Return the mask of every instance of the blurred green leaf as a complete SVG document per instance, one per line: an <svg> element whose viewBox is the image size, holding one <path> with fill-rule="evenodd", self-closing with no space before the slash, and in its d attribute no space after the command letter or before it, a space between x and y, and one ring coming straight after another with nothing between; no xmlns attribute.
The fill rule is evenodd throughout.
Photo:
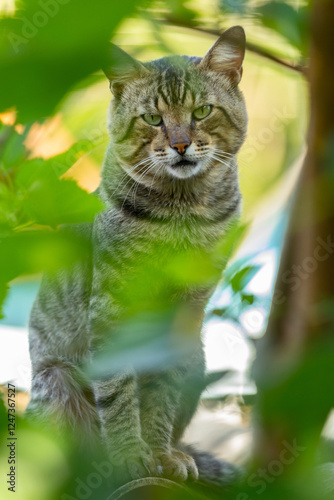
<svg viewBox="0 0 334 500"><path fill-rule="evenodd" d="M65 228L59 231L51 231L27 230L0 237L0 306L5 297L7 289L7 283L19 276L38 273L43 271L54 272L61 267L65 267L71 265L79 260L86 259L90 251L90 239L85 235L80 233L80 225L77 231L76 227L70 228Z"/></svg>
<svg viewBox="0 0 334 500"><path fill-rule="evenodd" d="M4 168L8 169L12 167L15 167L19 164L25 159L27 155L27 151L24 142L29 131L29 127L25 127L24 133L20 134L12 127L7 127L7 129L10 129L10 133L5 142L3 152L1 158L1 162Z"/></svg>
<svg viewBox="0 0 334 500"><path fill-rule="evenodd" d="M69 180L55 180L47 176L41 177L33 183L32 183L27 193L27 197L22 201L22 206L36 223L55 227L60 224L84 222L93 220L95 215L104 207L99 198L85 191L78 186L75 181Z"/></svg>
<svg viewBox="0 0 334 500"><path fill-rule="evenodd" d="M241 297L242 301L247 303L247 304L251 305L253 304L255 300L255 296L253 294L241 293Z"/></svg>
<svg viewBox="0 0 334 500"><path fill-rule="evenodd" d="M219 260L223 258L227 261L238 247L241 243L247 232L249 226L245 223L241 224L236 220L226 232L220 242L217 244L213 253L213 257Z"/></svg>
<svg viewBox="0 0 334 500"><path fill-rule="evenodd" d="M59 231L47 230L49 231L31 230L22 231L6 236L0 236L0 263L1 261L0 276L3 281L9 281L22 274L33 274L45 269L49 271L54 271L60 266L68 266L77 260L85 257L90 248L88 239L73 231L68 229L63 229Z"/></svg>
<svg viewBox="0 0 334 500"><path fill-rule="evenodd" d="M0 18L0 74L7 76L0 79L0 110L6 110L14 106L18 111L19 122L24 122L52 114L57 104L70 89L81 80L102 67L107 43L115 28L124 16L129 15L138 4L135 0L127 0L115 3L107 0L45 0L22 0L14 17Z"/></svg>
<svg viewBox="0 0 334 500"><path fill-rule="evenodd" d="M236 292L243 290L246 286L257 273L261 267L261 265L247 265L237 272L234 275L230 281L233 290Z"/></svg>
<svg viewBox="0 0 334 500"><path fill-rule="evenodd" d="M170 12L170 17L176 19L183 20L187 22L192 21L198 16L197 12L189 7L187 4L190 3L186 0L169 0L168 3L168 9Z"/></svg>
<svg viewBox="0 0 334 500"><path fill-rule="evenodd" d="M270 2L266 2L258 6L255 11L260 17L262 24L267 27L276 31L287 39L290 43L301 51L305 56L308 43L308 9L304 6L298 6L297 9L290 4L278 1L272 1Z"/></svg>
<svg viewBox="0 0 334 500"><path fill-rule="evenodd" d="M292 429L296 436L310 436L315 435L315 439L319 438L320 433L330 410L334 405L334 398L333 391L328 388L328 378L334 363L334 346L332 338L316 341L290 373L289 366L285 374L280 365L279 370L273 369L270 377L257 377L257 384L263 396L260 401L262 417L273 424L277 429L286 427ZM267 361L264 357L258 361L264 365Z"/></svg>
<svg viewBox="0 0 334 500"><path fill-rule="evenodd" d="M46 175L58 178L62 175L81 157L93 148L93 143L87 140L81 140L74 144L66 151L48 159L36 158L27 161L22 164L17 176L16 177L16 182L20 185L28 188L35 180L41 176Z"/></svg>
<svg viewBox="0 0 334 500"><path fill-rule="evenodd" d="M0 206L0 231L6 231L11 229L19 224L18 215L21 211L21 207L19 198L15 192L7 186L4 182L0 182L0 197L1 201Z"/></svg>
<svg viewBox="0 0 334 500"><path fill-rule="evenodd" d="M0 433L7 431L8 427L8 419L7 412L3 399L4 395L0 389Z"/></svg>
<svg viewBox="0 0 334 500"><path fill-rule="evenodd" d="M197 251L183 253L181 252L175 253L174 258L167 262L163 272L169 275L169 280L173 280L175 283L191 285L199 284L204 285L213 281L219 277L222 270L215 266L215 263L211 255Z"/></svg>
<svg viewBox="0 0 334 500"><path fill-rule="evenodd" d="M216 315L216 316L220 317L224 316L227 311L229 310L229 306L224 306L226 307L221 307L213 309L211 313L212 315Z"/></svg>
<svg viewBox="0 0 334 500"><path fill-rule="evenodd" d="M101 201L95 196L90 194L82 189L72 180L58 178L69 169L81 155L93 147L91 141L80 141L65 152L52 158L46 160L38 158L24 162L21 166L15 179L16 184L25 190L21 205L34 222L54 227L60 224L91 221L96 213L103 208Z"/></svg>
<svg viewBox="0 0 334 500"><path fill-rule="evenodd" d="M0 319L4 317L2 313L1 306L3 303L6 297L8 289L8 286L6 282L1 281L1 276L0 278Z"/></svg>

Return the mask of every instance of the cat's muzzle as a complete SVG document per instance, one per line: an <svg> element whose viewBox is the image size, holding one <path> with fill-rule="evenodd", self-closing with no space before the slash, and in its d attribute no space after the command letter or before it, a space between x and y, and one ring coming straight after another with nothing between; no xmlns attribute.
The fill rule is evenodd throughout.
<svg viewBox="0 0 334 500"><path fill-rule="evenodd" d="M188 160L185 160L183 159L172 165L171 166L172 168L176 168L189 167L194 168L197 164L197 162L193 162Z"/></svg>
<svg viewBox="0 0 334 500"><path fill-rule="evenodd" d="M183 158L182 158L167 167L167 169L172 176L179 179L184 179L192 177L198 173L201 169L201 161L193 161Z"/></svg>

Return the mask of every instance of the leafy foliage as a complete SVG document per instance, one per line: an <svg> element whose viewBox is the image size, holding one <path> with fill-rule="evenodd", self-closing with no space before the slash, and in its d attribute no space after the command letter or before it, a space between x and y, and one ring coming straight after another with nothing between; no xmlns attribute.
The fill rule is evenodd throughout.
<svg viewBox="0 0 334 500"><path fill-rule="evenodd" d="M283 36L305 56L308 52L309 40L309 33L308 29L309 19L309 9L305 6L299 6L298 9L288 3L276 1L271 1L273 2L264 3L257 7L256 12L260 17L261 22L264 26L276 31L282 36Z"/></svg>
<svg viewBox="0 0 334 500"><path fill-rule="evenodd" d="M249 47L272 62L273 56L284 56L285 66L293 65L292 53L300 53L299 62L305 63L308 54L310 6L277 1L251 2L247 0L219 0L211 5L183 1L140 3L133 0L118 2L101 0L20 0L13 15L3 14L0 20L0 111L9 111L16 114L16 124L0 124L0 306L3 302L12 280L46 270L50 272L87 257L90 243L77 232L59 228L63 224L90 223L102 206L95 196L80 188L77 183L64 175L80 158L84 158L94 147L91 141L79 141L67 150L48 158L37 156L26 144L35 122L40 123L60 110L66 100L77 99L75 108L79 118L82 105L93 111L98 98L100 77L97 73L103 65L106 46L118 26L139 14L135 7L143 7L142 18L148 19L155 30L155 43L166 54L172 45L165 42L161 19L167 20L167 31L172 24L193 28L199 40L197 47L201 45L200 31L217 32L228 25L256 19L256 31L268 37L268 47ZM333 364L333 343L319 341L291 372L276 371L264 363L261 373L255 374L261 394L258 406L258 420L266 423L272 432L273 440L279 450L287 428L293 428L292 439L305 448L300 458L276 475L263 476L263 468L251 470L243 483L225 494L226 499L248 500L252 498L304 500L319 498L310 466L314 463L314 453L322 426L333 403L333 391L328 391L328 376ZM215 263L228 257L241 241L245 228L233 228L223 246L216 249L214 257L200 254L195 250L187 261L181 253L164 264L163 271L150 269L161 276L161 288L154 308L156 313L141 318L138 313L150 294L149 281L144 278L150 263L143 263L143 273L131 289L131 314L124 326L123 345L107 349L90 368L92 375L104 376L117 368L117 363L131 363L153 367L175 360L176 355L187 356L187 346L167 345L165 333L171 322L164 285L168 280L174 287L186 281L194 286L203 283L208 284L219 270ZM42 431L33 427L18 416L22 443L20 451L20 471L29 470L32 478L25 477L26 488L17 493L19 499L61 500L77 498L91 473L96 471L94 464L101 463L102 450L95 456L79 451L72 432L56 439L52 429ZM225 287L233 299L225 308L216 308L212 313L237 322L242 311L258 304L258 298L247 290L248 284L260 268L243 260L225 272ZM93 498L104 500L111 491L104 481L100 487L89 489ZM0 400L0 436L5 439L7 430L7 414ZM91 103L73 94L88 87L96 89ZM152 343L151 358L144 359L141 350L142 342ZM142 48L136 32L133 36L134 51ZM204 498L221 498L221 494L205 492ZM257 155L265 143L258 142L253 148ZM283 136L288 151L292 141ZM264 490L259 494L259 481L264 482ZM278 148L272 147L271 158L275 156ZM141 334L127 340L134 331ZM281 48L277 39L286 41ZM329 305L325 314L332 314ZM164 355L158 359L156 352ZM285 418L278 420L276 414Z"/></svg>
<svg viewBox="0 0 334 500"><path fill-rule="evenodd" d="M56 0L52 1L22 0L15 16L0 19L0 50L2 55L0 65L0 73L7 76L0 81L0 110L6 110L13 106L17 109L19 122L25 122L50 115L64 95L79 81L102 67L106 44L109 40L113 30L125 15L129 15L137 3L133 0L127 0L121 3L110 2L106 0L98 0L94 2L87 0Z"/></svg>
<svg viewBox="0 0 334 500"><path fill-rule="evenodd" d="M221 293L225 293L230 297L229 301L226 305L214 308L210 311L210 315L217 316L232 321L238 325L240 325L240 321L241 315L247 311L249 311L254 307L261 306L261 299L254 294L250 293L247 288L250 282L256 275L261 268L261 265L250 264L246 262L236 262L225 271L223 284L221 289Z"/></svg>
<svg viewBox="0 0 334 500"><path fill-rule="evenodd" d="M65 152L48 159L38 158L29 159L30 152L26 149L24 142L30 129L29 125L19 134L15 126L2 126L0 138L3 142L0 160L0 175L2 180L0 187L2 197L0 213L0 258L2 266L0 277L0 306L5 298L8 282L21 275L32 274L61 265L67 265L69 261L73 262L74 256L81 259L85 246L77 240L77 236L69 233L60 233L40 228L32 229L34 225L47 226L56 230L60 224L70 223L89 222L102 207L99 199L82 190L74 181L60 178L92 145L89 141L81 141Z"/></svg>

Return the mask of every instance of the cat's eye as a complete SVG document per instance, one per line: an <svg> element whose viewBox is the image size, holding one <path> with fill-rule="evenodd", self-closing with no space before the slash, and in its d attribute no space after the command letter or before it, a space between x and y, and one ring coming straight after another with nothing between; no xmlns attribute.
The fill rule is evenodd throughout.
<svg viewBox="0 0 334 500"><path fill-rule="evenodd" d="M203 106L202 106L193 111L193 117L197 120L201 120L205 118L210 114L212 110L212 106L210 105L205 105Z"/></svg>
<svg viewBox="0 0 334 500"><path fill-rule="evenodd" d="M160 115L150 114L145 114L141 116L147 123L151 125L156 126L160 125L162 121L162 117Z"/></svg>

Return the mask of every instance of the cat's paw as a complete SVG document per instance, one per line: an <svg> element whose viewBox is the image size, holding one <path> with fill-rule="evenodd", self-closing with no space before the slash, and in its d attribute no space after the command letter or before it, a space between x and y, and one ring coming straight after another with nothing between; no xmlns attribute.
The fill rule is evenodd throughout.
<svg viewBox="0 0 334 500"><path fill-rule="evenodd" d="M129 475L132 480L141 478L149 476L154 476L157 474L157 470L155 462L152 455L151 455L142 452L135 457L133 456L126 459L126 464L127 470Z"/></svg>
<svg viewBox="0 0 334 500"><path fill-rule="evenodd" d="M194 460L191 456L184 453L176 449L172 449L171 452L160 452L154 455L162 470L162 475L168 478L180 481L186 481L188 478L194 480L198 480L198 470Z"/></svg>
<svg viewBox="0 0 334 500"><path fill-rule="evenodd" d="M197 466L194 459L191 455L185 453L177 449L173 448L172 453L174 457L178 457L186 466L188 473L188 478L194 480L194 481L198 480L199 475Z"/></svg>
<svg viewBox="0 0 334 500"><path fill-rule="evenodd" d="M157 475L157 471L156 462L149 447L143 440L129 447L120 449L109 454L109 458L113 466L117 469L117 473L124 477L124 480L130 480L139 479L144 477Z"/></svg>

